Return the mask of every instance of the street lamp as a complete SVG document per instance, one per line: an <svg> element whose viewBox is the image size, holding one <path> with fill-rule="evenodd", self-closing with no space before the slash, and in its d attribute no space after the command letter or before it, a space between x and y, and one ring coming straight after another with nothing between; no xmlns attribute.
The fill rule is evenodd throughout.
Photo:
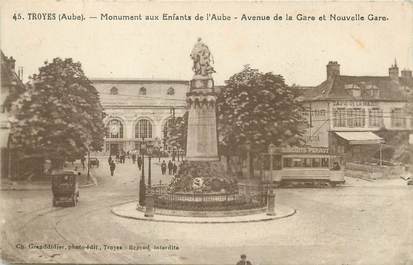
<svg viewBox="0 0 413 265"><path fill-rule="evenodd" d="M144 159L144 152L146 148L145 144L144 143L144 137L142 137L142 141L140 144L140 152L142 159L142 167L140 183L139 187L139 204L142 206L146 205L145 204L145 199L146 187L145 182Z"/></svg>
<svg viewBox="0 0 413 265"><path fill-rule="evenodd" d="M147 217L153 217L154 215L154 199L151 188L151 163L152 151L153 151L152 147L149 147L148 150L147 155L148 153L148 191L145 195L145 212L144 216Z"/></svg>
<svg viewBox="0 0 413 265"><path fill-rule="evenodd" d="M247 178L250 179L250 176L253 177L253 170L251 160L251 144L250 140L247 140L245 143L245 147L247 151L247 161L248 169Z"/></svg>
<svg viewBox="0 0 413 265"><path fill-rule="evenodd" d="M275 194L273 188L273 155L274 155L276 151L276 147L275 145L271 143L268 147L268 152L270 156L270 175L269 188L267 192L267 212L266 214L271 216L275 215Z"/></svg>

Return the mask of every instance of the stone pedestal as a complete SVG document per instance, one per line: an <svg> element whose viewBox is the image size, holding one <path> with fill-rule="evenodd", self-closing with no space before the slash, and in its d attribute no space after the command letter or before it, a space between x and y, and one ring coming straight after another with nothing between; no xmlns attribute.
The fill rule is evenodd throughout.
<svg viewBox="0 0 413 265"><path fill-rule="evenodd" d="M266 214L270 216L274 216L275 214L275 194L272 188L268 191L267 198L267 209Z"/></svg>
<svg viewBox="0 0 413 265"><path fill-rule="evenodd" d="M219 160L218 154L216 118L216 95L213 89L213 80L211 77L199 76L194 76L193 80L191 80L190 91L187 95L187 101L189 109L188 118L187 148L186 157L187 161L215 161Z"/></svg>
<svg viewBox="0 0 413 265"><path fill-rule="evenodd" d="M149 191L147 195L146 193L145 204L145 211L144 216L149 218L154 217L154 199L153 195L151 191Z"/></svg>

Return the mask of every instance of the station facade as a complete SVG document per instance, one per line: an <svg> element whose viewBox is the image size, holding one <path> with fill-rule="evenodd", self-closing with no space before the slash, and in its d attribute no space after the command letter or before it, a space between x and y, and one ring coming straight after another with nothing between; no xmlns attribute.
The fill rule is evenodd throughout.
<svg viewBox="0 0 413 265"><path fill-rule="evenodd" d="M174 117L182 116L186 110L186 93L189 92L189 81L181 80L137 79L91 79L99 94L102 106L106 115L104 121L106 133L105 137L104 152L107 154L115 154L121 151L127 152L128 151L139 150L142 143L160 148L161 151L165 148L163 140L165 136L168 125L167 124L172 121Z"/></svg>
<svg viewBox="0 0 413 265"><path fill-rule="evenodd" d="M387 76L358 76L340 75L340 65L336 62L329 62L327 66L327 73L326 80L317 86L304 88L304 103L305 110L303 114L307 122L306 132L304 138L306 145L316 147L329 147L330 153L344 156L347 161L352 160L362 161L372 159L372 156L377 158L381 148L393 148L392 153L396 153L397 145L408 144L408 138L413 129L413 121L412 116L407 106L407 95L413 91L413 85L412 70L402 70L400 75L396 61L390 68ZM390 142L393 138L398 138L398 143Z"/></svg>

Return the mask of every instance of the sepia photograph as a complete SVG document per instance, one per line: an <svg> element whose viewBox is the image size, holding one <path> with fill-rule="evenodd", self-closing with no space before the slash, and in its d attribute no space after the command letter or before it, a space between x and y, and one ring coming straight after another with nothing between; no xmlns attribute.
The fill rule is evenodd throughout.
<svg viewBox="0 0 413 265"><path fill-rule="evenodd" d="M2 0L0 4L0 173L0 213L1 223L0 264L69 264L304 265L413 265L413 3L409 1L196 1Z"/></svg>

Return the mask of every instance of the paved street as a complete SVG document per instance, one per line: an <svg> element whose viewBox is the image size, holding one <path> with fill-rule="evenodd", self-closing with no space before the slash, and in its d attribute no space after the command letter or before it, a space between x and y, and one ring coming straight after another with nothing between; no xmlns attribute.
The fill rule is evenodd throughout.
<svg viewBox="0 0 413 265"><path fill-rule="evenodd" d="M78 207L52 208L51 192L46 190L30 191L1 191L1 212L4 219L2 231L2 256L4 260L11 262L111 263L198 264L235 264L240 254L245 253L254 264L413 264L413 186L406 186L403 180L383 180L371 182L358 179L348 178L345 186L332 189L287 189L277 190L277 202L296 208L297 212L293 217L267 222L232 224L177 224L144 222L117 217L111 213L111 207L138 199L137 165L130 164L117 164L115 176L110 177L106 159L101 161L101 167L93 171L99 183L96 187L81 189ZM153 183L168 181L170 177L160 176L159 164L153 166ZM48 248L55 248L59 245L64 246L64 250L28 248L34 245L40 246L44 244L56 244ZM76 249L77 245L86 246L90 244L88 249ZM144 249L149 244L153 250Z"/></svg>

